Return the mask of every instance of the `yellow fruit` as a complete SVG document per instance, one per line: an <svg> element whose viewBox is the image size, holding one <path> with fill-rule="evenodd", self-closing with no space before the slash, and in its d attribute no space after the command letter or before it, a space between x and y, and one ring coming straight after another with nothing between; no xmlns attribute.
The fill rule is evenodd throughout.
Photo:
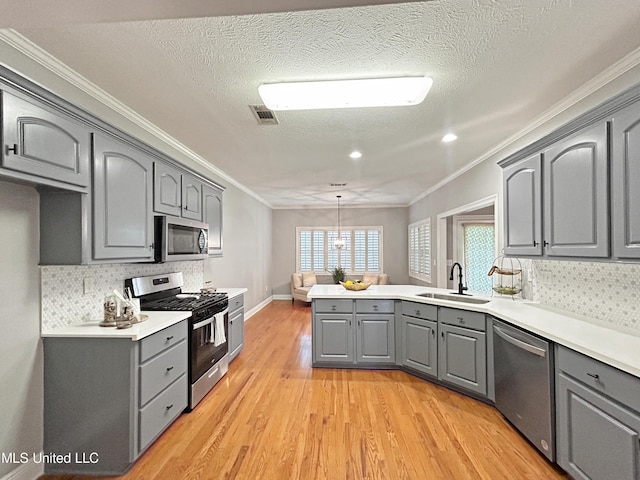
<svg viewBox="0 0 640 480"><path fill-rule="evenodd" d="M345 282L347 286L348 285L351 285L353 282L349 280Z"/></svg>

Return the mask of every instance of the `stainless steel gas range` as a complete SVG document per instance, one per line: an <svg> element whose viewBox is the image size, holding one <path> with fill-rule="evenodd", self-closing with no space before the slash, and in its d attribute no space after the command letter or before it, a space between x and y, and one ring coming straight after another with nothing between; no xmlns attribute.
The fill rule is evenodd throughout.
<svg viewBox="0 0 640 480"><path fill-rule="evenodd" d="M228 296L224 293L195 293L181 292L184 284L182 272L134 278L125 281L125 286L130 287L134 297L140 298L141 310L158 311L191 311L189 322L189 400L188 411L192 410L228 371Z"/></svg>

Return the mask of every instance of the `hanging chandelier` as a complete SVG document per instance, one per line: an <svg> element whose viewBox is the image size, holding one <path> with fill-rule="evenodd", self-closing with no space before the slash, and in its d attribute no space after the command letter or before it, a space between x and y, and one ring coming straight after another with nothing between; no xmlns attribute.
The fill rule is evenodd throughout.
<svg viewBox="0 0 640 480"><path fill-rule="evenodd" d="M344 240L341 235L340 211L340 203L341 195L337 195L338 207L337 215L338 223L338 231L337 238L335 239L333 244L336 249L340 250L344 247L345 243Z"/></svg>

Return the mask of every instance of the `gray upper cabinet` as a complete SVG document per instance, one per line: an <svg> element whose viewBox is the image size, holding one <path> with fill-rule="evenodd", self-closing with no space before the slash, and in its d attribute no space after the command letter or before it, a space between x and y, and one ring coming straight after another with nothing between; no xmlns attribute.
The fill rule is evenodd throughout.
<svg viewBox="0 0 640 480"><path fill-rule="evenodd" d="M635 103L619 112L613 117L611 130L612 164L612 196L613 206L612 210L613 230L613 255L618 258L640 258L640 103Z"/></svg>
<svg viewBox="0 0 640 480"><path fill-rule="evenodd" d="M542 172L541 155L537 154L504 169L503 176L504 211L504 253L510 255L542 255L542 225L541 210L542 200L541 196Z"/></svg>
<svg viewBox="0 0 640 480"><path fill-rule="evenodd" d="M223 191L208 185L204 184L202 189L203 221L209 225L208 248L209 255L214 256L222 256L223 248Z"/></svg>
<svg viewBox="0 0 640 480"><path fill-rule="evenodd" d="M38 183L62 187L68 186L72 189L84 191L90 184L90 129L61 112L31 99L27 99L2 91L2 133L3 137L2 162L2 173Z"/></svg>
<svg viewBox="0 0 640 480"><path fill-rule="evenodd" d="M181 216L181 172L177 169L161 162L155 162L154 169L154 212L176 216Z"/></svg>
<svg viewBox="0 0 640 480"><path fill-rule="evenodd" d="M597 257L609 257L608 179L607 122L601 122L584 130L573 136L556 143L543 152L544 170L544 245L545 253L550 256Z"/></svg>
<svg viewBox="0 0 640 480"><path fill-rule="evenodd" d="M114 138L95 134L94 139L93 256L94 260L114 259L144 261L154 259L152 201L154 159L145 153Z"/></svg>
<svg viewBox="0 0 640 480"><path fill-rule="evenodd" d="M189 174L162 162L156 162L154 172L154 212L163 214L183 217L199 221L203 221L202 200L203 202L202 190L203 184L195 177Z"/></svg>

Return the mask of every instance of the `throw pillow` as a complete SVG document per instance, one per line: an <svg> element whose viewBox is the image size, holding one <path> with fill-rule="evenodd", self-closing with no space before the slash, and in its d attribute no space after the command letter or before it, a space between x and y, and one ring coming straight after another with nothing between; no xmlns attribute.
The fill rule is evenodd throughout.
<svg viewBox="0 0 640 480"><path fill-rule="evenodd" d="M293 287L294 288L298 288L302 287L303 283L302 282L302 274L298 273L294 273L292 277Z"/></svg>
<svg viewBox="0 0 640 480"><path fill-rule="evenodd" d="M316 277L315 273L311 272L304 272L306 273L302 273L302 282L304 287L310 287L316 284Z"/></svg>
<svg viewBox="0 0 640 480"><path fill-rule="evenodd" d="M363 274L363 280L362 278L363 283L369 283L373 285L377 285L379 277L378 274Z"/></svg>

